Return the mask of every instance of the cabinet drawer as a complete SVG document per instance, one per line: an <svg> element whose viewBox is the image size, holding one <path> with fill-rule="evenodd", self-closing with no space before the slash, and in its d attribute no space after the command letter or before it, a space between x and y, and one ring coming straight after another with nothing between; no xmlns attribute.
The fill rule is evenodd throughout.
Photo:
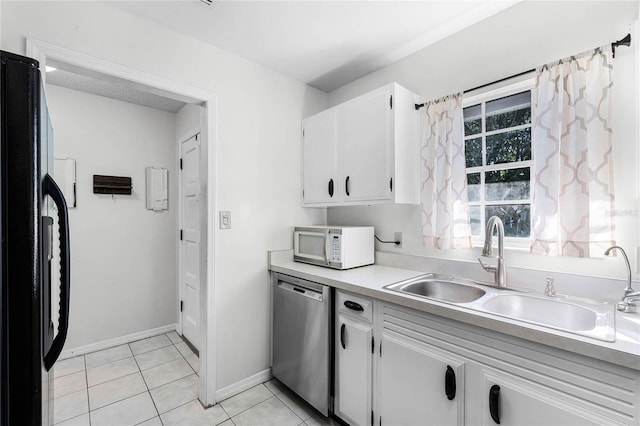
<svg viewBox="0 0 640 426"><path fill-rule="evenodd" d="M338 291L337 294L337 303L339 312L354 318L371 323L372 319L373 303L371 299L364 298L360 296L356 296L346 292Z"/></svg>

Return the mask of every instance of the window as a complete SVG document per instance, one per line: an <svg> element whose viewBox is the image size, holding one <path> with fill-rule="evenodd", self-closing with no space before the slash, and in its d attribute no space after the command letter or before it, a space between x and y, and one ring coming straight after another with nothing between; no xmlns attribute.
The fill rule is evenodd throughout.
<svg viewBox="0 0 640 426"><path fill-rule="evenodd" d="M492 96L479 100L465 102L464 115L464 129L465 153L471 227L474 245L481 245L484 238L486 220L492 216L499 216L504 224L507 245L511 247L528 247L530 234L531 182L532 153L531 140L531 91L527 90L501 97Z"/></svg>

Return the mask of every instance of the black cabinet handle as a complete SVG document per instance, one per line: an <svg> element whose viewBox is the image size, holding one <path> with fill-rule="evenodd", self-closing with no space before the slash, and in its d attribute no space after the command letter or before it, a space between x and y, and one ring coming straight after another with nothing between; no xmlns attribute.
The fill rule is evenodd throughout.
<svg viewBox="0 0 640 426"><path fill-rule="evenodd" d="M450 400L454 400L456 393L456 381L455 372L451 366L447 366L445 374L445 393L449 401Z"/></svg>
<svg viewBox="0 0 640 426"><path fill-rule="evenodd" d="M345 191L347 196L350 196L349 185L350 176L347 176L345 182Z"/></svg>
<svg viewBox="0 0 640 426"><path fill-rule="evenodd" d="M360 311L360 312L364 311L364 308L359 304L355 302L351 301L345 301L343 305L349 309L356 311Z"/></svg>
<svg viewBox="0 0 640 426"><path fill-rule="evenodd" d="M341 326L340 338L342 347L344 349L346 349L345 340L345 332L346 327L344 323Z"/></svg>
<svg viewBox="0 0 640 426"><path fill-rule="evenodd" d="M328 192L331 198L332 196L333 198L334 190L334 183L333 179L330 179L328 185Z"/></svg>
<svg viewBox="0 0 640 426"><path fill-rule="evenodd" d="M389 186L390 188L391 193L393 190L393 178L390 178Z"/></svg>
<svg viewBox="0 0 640 426"><path fill-rule="evenodd" d="M490 414L493 420L496 424L500 424L499 411L499 402L500 388L498 385L494 385L490 388L489 397L489 406Z"/></svg>
<svg viewBox="0 0 640 426"><path fill-rule="evenodd" d="M44 364L47 371L49 371L57 359L61 352L65 342L68 330L69 318L70 294L70 253L69 234L68 211L67 205L62 192L51 176L46 174L43 180L43 194L48 195L52 198L57 207L60 238L60 295L58 333L53 340L48 351L44 356ZM50 283L45 283L45 285L50 285Z"/></svg>

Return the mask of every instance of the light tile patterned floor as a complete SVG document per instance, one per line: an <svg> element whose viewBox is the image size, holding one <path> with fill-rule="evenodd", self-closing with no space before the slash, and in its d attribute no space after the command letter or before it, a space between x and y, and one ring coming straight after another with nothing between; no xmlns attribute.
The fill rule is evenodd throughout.
<svg viewBox="0 0 640 426"><path fill-rule="evenodd" d="M175 332L171 332L93 353L60 361L54 367L54 425L104 426L209 425L236 426L252 425L305 426L333 426L338 424L325 418L276 380L261 384L205 410L198 401L199 371L199 359Z"/></svg>

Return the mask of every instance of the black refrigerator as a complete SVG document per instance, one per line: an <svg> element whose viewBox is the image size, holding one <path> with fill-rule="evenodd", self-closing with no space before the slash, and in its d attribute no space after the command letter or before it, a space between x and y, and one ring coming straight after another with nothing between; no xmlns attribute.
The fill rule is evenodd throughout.
<svg viewBox="0 0 640 426"><path fill-rule="evenodd" d="M47 425L53 423L53 379L51 370L63 347L68 325L70 283L69 234L67 208L63 195L51 176L53 169L53 132L44 95L38 62L29 58L1 51L0 76L0 235L1 243L0 248L2 289L0 295L0 425Z"/></svg>

